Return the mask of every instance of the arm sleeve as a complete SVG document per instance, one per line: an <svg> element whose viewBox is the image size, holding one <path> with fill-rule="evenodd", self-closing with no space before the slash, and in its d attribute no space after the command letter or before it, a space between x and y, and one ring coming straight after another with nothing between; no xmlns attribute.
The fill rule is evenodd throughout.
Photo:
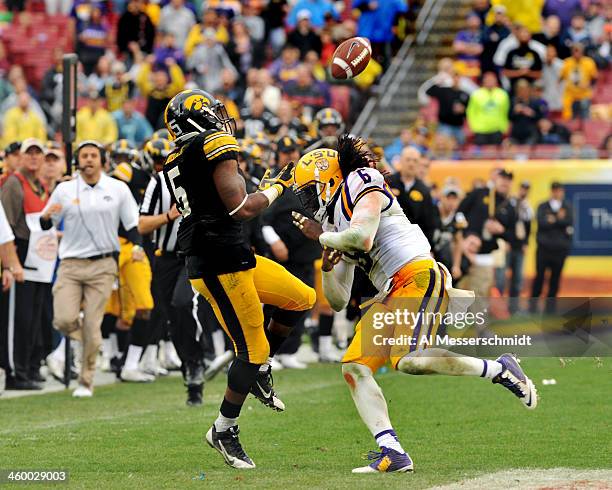
<svg viewBox="0 0 612 490"><path fill-rule="evenodd" d="M324 294L330 305L336 311L340 311L346 307L350 301L351 289L353 281L355 265L347 263L345 260L341 260L330 272L322 272L322 283Z"/></svg>
<svg viewBox="0 0 612 490"><path fill-rule="evenodd" d="M380 221L380 216L383 203L383 196L378 192L372 192L367 196L360 200L355 206L349 228L340 232L325 232L320 235L319 240L320 244L341 251L363 251L368 252L372 249L373 242L377 232Z"/></svg>

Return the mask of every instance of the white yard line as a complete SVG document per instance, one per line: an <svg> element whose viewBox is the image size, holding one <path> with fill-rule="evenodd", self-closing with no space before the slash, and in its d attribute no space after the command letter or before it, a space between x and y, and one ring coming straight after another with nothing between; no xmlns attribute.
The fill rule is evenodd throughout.
<svg viewBox="0 0 612 490"><path fill-rule="evenodd" d="M525 469L507 470L482 475L475 478L464 480L441 486L432 487L428 490L506 490L510 489L527 490L612 490L612 469L604 470L592 470L565 468L555 468L553 469Z"/></svg>

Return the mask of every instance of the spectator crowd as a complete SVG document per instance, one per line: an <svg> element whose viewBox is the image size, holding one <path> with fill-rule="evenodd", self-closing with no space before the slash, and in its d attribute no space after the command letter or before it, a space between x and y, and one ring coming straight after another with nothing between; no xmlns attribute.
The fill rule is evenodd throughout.
<svg viewBox="0 0 612 490"><path fill-rule="evenodd" d="M519 2L500 0L474 0L472 9L465 21L465 28L458 32L453 43L454 59L447 58L440 60L438 73L419 88L419 100L434 126L428 139L430 154L437 159L462 159L471 145L502 145L507 149L523 146L543 147L535 156L541 158L599 158L609 158L612 111L612 102L609 91L610 55L610 42L612 38L612 3L599 0L538 1L529 9L518 8ZM417 121L415 131L431 122L426 119ZM523 150L516 154L505 152L509 157L525 158ZM489 156L477 149L468 156ZM390 148L392 157L397 154L398 144Z"/></svg>

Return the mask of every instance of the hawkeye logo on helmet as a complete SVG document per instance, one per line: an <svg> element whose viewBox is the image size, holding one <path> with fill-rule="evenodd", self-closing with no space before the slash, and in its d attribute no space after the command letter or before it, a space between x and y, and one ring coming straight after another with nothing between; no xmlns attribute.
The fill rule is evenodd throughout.
<svg viewBox="0 0 612 490"><path fill-rule="evenodd" d="M198 94L199 95L193 95L189 97L185 100L184 104L187 109L197 111L201 111L204 107L209 105L209 102L205 98Z"/></svg>

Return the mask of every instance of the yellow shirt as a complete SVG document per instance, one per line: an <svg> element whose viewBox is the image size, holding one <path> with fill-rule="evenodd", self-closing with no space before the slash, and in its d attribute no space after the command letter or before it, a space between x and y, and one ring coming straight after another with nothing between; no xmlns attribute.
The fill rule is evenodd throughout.
<svg viewBox="0 0 612 490"><path fill-rule="evenodd" d="M491 6L502 5L506 7L507 11L507 15L512 22L525 25L531 33L537 33L542 31L542 24L541 13L546 0L491 0ZM494 13L492 7L487 15L486 22L488 26L494 23Z"/></svg>
<svg viewBox="0 0 612 490"><path fill-rule="evenodd" d="M184 51L186 57L190 56L197 45L203 42L204 38L202 32L203 29L201 24L197 24L192 27L189 33L185 42ZM224 45L228 43L229 39L229 34L227 30L224 26L220 26L216 31L215 39L220 43Z"/></svg>
<svg viewBox="0 0 612 490"><path fill-rule="evenodd" d="M154 26L156 26L159 24L160 12L161 10L158 4L150 3L149 3L144 7L144 12L147 14Z"/></svg>
<svg viewBox="0 0 612 490"><path fill-rule="evenodd" d="M372 58L363 72L353 79L354 81L360 89L366 89L370 87L382 73L383 70L381 65L377 61Z"/></svg>
<svg viewBox="0 0 612 490"><path fill-rule="evenodd" d="M105 145L116 141L118 137L118 130L115 121L107 110L103 109L99 109L94 112L87 106L77 111L77 132L76 137L77 143L86 140L95 140L100 142Z"/></svg>
<svg viewBox="0 0 612 490"><path fill-rule="evenodd" d="M27 138L36 138L42 141L46 141L47 135L45 125L42 119L34 112L30 110L25 113L20 107L13 107L6 112L4 119L2 145L3 147L14 141L22 141Z"/></svg>
<svg viewBox="0 0 612 490"><path fill-rule="evenodd" d="M560 74L561 80L565 81L565 93L576 99L588 99L592 97L592 82L597 78L598 74L597 68L594 60L584 55L580 60L576 60L573 56L566 59L563 64Z"/></svg>

